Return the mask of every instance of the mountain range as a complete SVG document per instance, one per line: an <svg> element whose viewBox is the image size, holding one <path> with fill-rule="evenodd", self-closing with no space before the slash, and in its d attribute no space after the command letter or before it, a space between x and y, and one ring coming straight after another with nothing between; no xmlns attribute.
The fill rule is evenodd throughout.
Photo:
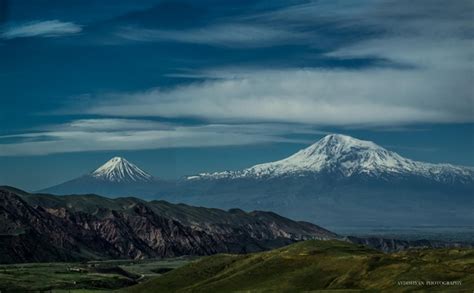
<svg viewBox="0 0 474 293"><path fill-rule="evenodd" d="M239 253L261 251L308 239L331 239L337 237L336 234L310 223L293 221L271 212L256 211L248 213L238 209L226 211L185 205L176 205L161 201L145 201L130 197L113 199L92 195L57 196L44 194L31 194L9 187L0 187L0 263L68 261L127 258L135 259L169 257L188 255L208 255L218 253Z"/></svg>
<svg viewBox="0 0 474 293"><path fill-rule="evenodd" d="M332 134L326 136L314 144L282 160L256 165L243 170L196 174L173 181L158 180L122 158L114 158L90 174L42 191L57 194L71 194L94 193L112 196L134 195L146 198L163 199L172 202L228 209L236 207L246 210L270 210L291 218L319 223L328 227L359 226L452 225L470 225L474 220L474 169L469 167L419 162L405 158L374 143L338 134Z"/></svg>
<svg viewBox="0 0 474 293"><path fill-rule="evenodd" d="M271 212L259 211L245 212L239 209L224 210L191 206L183 204L172 204L165 201L146 201L131 197L112 199L95 195L74 195L58 196L46 194L32 194L10 187L0 187L0 263L75 261L112 259L140 259L170 257L210 255L218 253L243 253L263 251L284 246L296 242L313 239L324 240L337 240L359 244L387 252L397 251L415 248L472 247L472 243L433 241L425 240L409 241L379 238L364 238L339 235L309 222L295 221Z"/></svg>

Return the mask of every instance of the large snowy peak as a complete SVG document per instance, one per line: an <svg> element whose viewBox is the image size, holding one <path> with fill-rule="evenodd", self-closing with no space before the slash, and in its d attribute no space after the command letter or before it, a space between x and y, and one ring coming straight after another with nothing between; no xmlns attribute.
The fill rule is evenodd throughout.
<svg viewBox="0 0 474 293"><path fill-rule="evenodd" d="M153 176L147 173L132 163L131 163L124 158L118 157L114 157L101 166L90 174L94 178L112 182L120 183L127 182L148 182L153 180Z"/></svg>
<svg viewBox="0 0 474 293"><path fill-rule="evenodd" d="M302 172L337 171L347 176L349 176L355 173L370 173L387 170L393 171L410 170L415 167L413 162L383 148L372 142L356 139L348 136L336 134L332 134L326 136L316 143L304 149L285 159L279 161L257 165L246 170L248 172L263 175L269 172L275 174Z"/></svg>
<svg viewBox="0 0 474 293"><path fill-rule="evenodd" d="M216 178L269 177L298 175L312 173L332 173L348 177L356 175L366 175L372 177L401 176L405 177L415 175L438 181L451 181L455 180L468 181L473 181L474 173L473 168L460 167L447 164L433 164L414 161L403 157L372 142L357 139L349 136L337 134L329 134L314 144L282 160L257 165L241 171L235 171L201 174L197 176L190 177L190 179L205 178Z"/></svg>

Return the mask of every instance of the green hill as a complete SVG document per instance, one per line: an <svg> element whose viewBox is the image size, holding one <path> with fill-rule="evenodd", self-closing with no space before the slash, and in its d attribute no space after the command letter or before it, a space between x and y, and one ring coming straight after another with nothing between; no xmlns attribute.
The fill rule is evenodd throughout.
<svg viewBox="0 0 474 293"><path fill-rule="evenodd" d="M244 255L236 255L222 254L203 258L144 283L126 289L122 292L232 292L236 291L253 292L299 292L303 291L330 292L357 292L361 289L376 292L472 292L474 285L474 249L441 249L411 250L398 253L386 254L360 246L338 241L324 241L310 240L270 251ZM461 282L461 284L439 285L428 284L428 281L450 281ZM405 281L424 281L424 285L407 286L399 283Z"/></svg>

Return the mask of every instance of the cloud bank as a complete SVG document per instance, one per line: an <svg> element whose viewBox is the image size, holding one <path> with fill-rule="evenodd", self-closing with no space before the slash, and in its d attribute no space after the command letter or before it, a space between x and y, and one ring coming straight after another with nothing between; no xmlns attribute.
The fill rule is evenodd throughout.
<svg viewBox="0 0 474 293"><path fill-rule="evenodd" d="M340 126L365 124L372 125L423 123L446 123L469 122L474 121L473 110L472 76L470 69L449 69L450 64L435 63L443 69L443 73L434 68L424 68L409 70L381 69L349 70L305 69L270 70L256 70L230 73L221 71L209 72L215 79L178 87L168 90L156 89L135 93L121 93L104 96L92 106L79 111L91 114L135 117L144 116L177 117L197 117L221 122L230 121L290 122Z"/></svg>
<svg viewBox="0 0 474 293"><path fill-rule="evenodd" d="M125 119L112 119L82 119L59 125L54 125L44 129L33 132L11 135L0 136L0 156L8 156L43 155L59 153L111 150L139 150L184 147L207 147L280 142L294 143L309 142L298 139L287 138L286 135L293 134L317 134L324 133L306 126L298 125L293 126L283 125L248 124L226 125L214 124L206 125L188 126L165 123L149 120Z"/></svg>
<svg viewBox="0 0 474 293"><path fill-rule="evenodd" d="M257 65L251 68L225 67L204 69L193 74L202 80L169 88L156 88L128 93L113 93L97 96L88 107L73 107L78 113L130 117L150 116L167 117L195 117L217 122L277 122L304 123L327 126L392 125L423 123L455 123L474 122L474 46L472 14L473 1L461 1L448 5L441 1L364 1L362 5L340 1L318 1L240 18L241 25L216 25L203 29L175 31L151 30L130 30L124 35L139 40L159 40L164 39L194 43L261 46L272 43L303 44L316 47L324 34L333 36L344 35L339 45L327 48L320 58L348 63L352 60L379 60L373 65L361 68L322 67L267 69ZM279 31L284 25L287 29Z"/></svg>

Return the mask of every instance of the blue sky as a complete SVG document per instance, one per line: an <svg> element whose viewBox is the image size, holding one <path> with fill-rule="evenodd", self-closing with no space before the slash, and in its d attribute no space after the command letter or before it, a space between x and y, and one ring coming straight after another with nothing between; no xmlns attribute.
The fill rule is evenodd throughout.
<svg viewBox="0 0 474 293"><path fill-rule="evenodd" d="M266 161L280 159L332 132L342 133L370 140L410 158L474 166L474 83L473 1L467 1L294 1L168 1L16 0L0 2L0 182L31 190L42 188L84 174L114 155L122 155L158 177L174 178L195 172L242 168Z"/></svg>

